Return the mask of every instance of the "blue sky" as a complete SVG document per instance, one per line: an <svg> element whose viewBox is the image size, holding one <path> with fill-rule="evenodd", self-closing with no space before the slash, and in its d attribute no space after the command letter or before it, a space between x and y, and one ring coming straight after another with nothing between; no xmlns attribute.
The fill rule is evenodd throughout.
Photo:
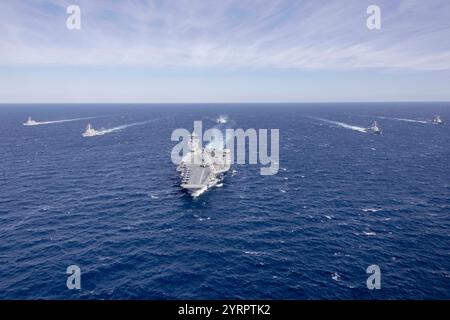
<svg viewBox="0 0 450 320"><path fill-rule="evenodd" d="M369 0L220 0L173 0L169 1L119 0L2 0L0 6L0 103L19 102L65 102L69 103L94 102L293 102L350 101L450 101L450 1L446 0ZM81 7L82 29L74 31L66 29L67 8L71 3ZM368 30L366 26L367 8L371 3L381 7L382 30Z"/></svg>

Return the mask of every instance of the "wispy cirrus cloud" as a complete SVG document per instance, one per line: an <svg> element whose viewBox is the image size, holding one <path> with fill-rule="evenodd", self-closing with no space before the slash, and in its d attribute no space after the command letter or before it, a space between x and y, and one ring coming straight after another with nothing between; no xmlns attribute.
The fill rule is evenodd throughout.
<svg viewBox="0 0 450 320"><path fill-rule="evenodd" d="M417 0L382 1L338 0L327 1L307 0L303 1L273 0L227 0L217 1L195 0L160 1L61 1L53 0L45 1L33 0L17 1L9 0L0 2L0 66L120 66L169 67L271 68L334 70L385 68L421 70L450 70L450 2L446 0L421 1ZM70 31L65 28L66 8L70 4L78 4L82 10L82 31ZM374 2L382 8L382 30L371 31L366 28L366 7Z"/></svg>

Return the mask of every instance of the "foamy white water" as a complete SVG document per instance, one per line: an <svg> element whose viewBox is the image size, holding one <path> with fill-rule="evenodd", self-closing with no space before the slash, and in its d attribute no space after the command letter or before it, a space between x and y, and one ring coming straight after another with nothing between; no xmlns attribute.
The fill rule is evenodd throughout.
<svg viewBox="0 0 450 320"><path fill-rule="evenodd" d="M112 128L99 130L96 130L95 136L98 136L108 134L114 132L120 131L130 127L142 125L152 122L156 121L158 119L154 119L152 120L141 122L139 122L128 124L123 125Z"/></svg>
<svg viewBox="0 0 450 320"><path fill-rule="evenodd" d="M367 129L363 127L356 126L349 124L341 122L335 121L330 120L321 118L313 117L315 119L328 123L337 125L344 128L360 132L365 133L367 133Z"/></svg>
<svg viewBox="0 0 450 320"><path fill-rule="evenodd" d="M394 120L399 121L410 122L417 123L428 124L432 122L428 121L420 120L411 119L399 118L385 117L381 116L377 116L376 118L381 119Z"/></svg>
<svg viewBox="0 0 450 320"><path fill-rule="evenodd" d="M32 126L39 125L55 124L60 123L71 122L84 120L100 118L101 117L86 117L82 118L66 119L61 120L47 121L36 121Z"/></svg>
<svg viewBox="0 0 450 320"><path fill-rule="evenodd" d="M379 211L382 209L370 208L363 208L362 211L367 212L368 212L374 213Z"/></svg>

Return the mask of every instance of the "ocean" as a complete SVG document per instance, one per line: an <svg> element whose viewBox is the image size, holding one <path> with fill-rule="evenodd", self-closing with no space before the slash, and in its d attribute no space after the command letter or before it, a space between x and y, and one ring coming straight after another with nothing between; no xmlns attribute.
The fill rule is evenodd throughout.
<svg viewBox="0 0 450 320"><path fill-rule="evenodd" d="M0 105L0 299L450 299L450 124L436 125L428 122L437 114L450 123L450 103L331 103L327 104L288 104L66 105ZM236 128L280 129L280 169L277 175L261 176L260 165L232 165L237 174L226 176L223 184L194 199L181 190L179 177L169 156L176 142L171 141L171 132L178 127L192 130L194 120L202 120L204 128L215 127L215 118L224 113ZM81 290L68 290L66 268L75 264L81 268ZM371 265L380 266L381 289L368 290L366 268ZM38 121L76 120L28 127L21 125L29 116ZM89 122L104 135L84 139L81 134ZM383 135L361 132L374 121L379 121Z"/></svg>

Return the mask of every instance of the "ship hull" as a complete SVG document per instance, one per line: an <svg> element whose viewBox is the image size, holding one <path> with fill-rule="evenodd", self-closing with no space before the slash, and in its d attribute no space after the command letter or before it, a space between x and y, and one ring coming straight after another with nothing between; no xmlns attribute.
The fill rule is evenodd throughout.
<svg viewBox="0 0 450 320"><path fill-rule="evenodd" d="M205 150L204 153L200 152L196 152L187 156L180 164L177 168L182 180L180 187L193 197L198 197L209 189L216 186L219 183L223 181L224 175L231 167L230 162L230 152L227 150L217 151L219 150Z"/></svg>

